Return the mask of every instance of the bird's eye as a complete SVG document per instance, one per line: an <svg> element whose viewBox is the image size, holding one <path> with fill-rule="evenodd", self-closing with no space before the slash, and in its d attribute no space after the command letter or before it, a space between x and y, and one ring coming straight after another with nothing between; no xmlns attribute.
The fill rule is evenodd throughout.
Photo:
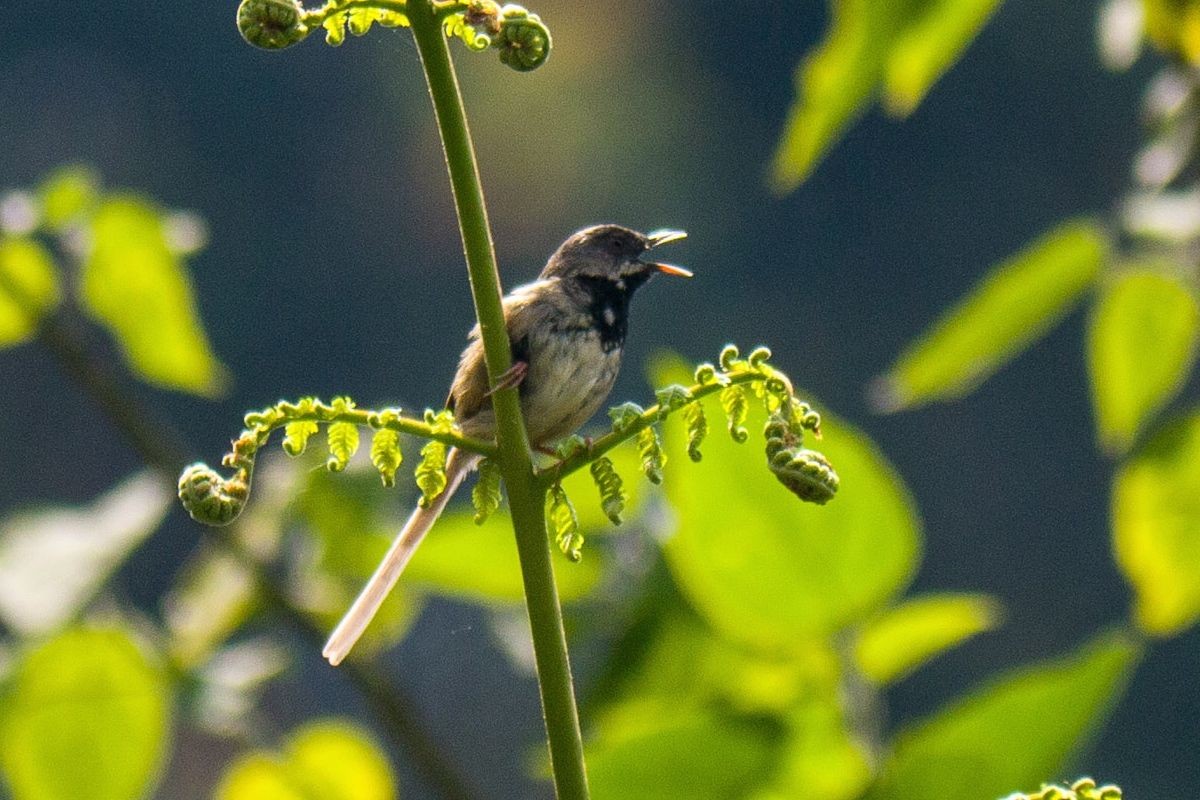
<svg viewBox="0 0 1200 800"><path fill-rule="evenodd" d="M609 247L612 252L619 255L623 253L626 249L625 244L621 239L614 239L610 241Z"/></svg>

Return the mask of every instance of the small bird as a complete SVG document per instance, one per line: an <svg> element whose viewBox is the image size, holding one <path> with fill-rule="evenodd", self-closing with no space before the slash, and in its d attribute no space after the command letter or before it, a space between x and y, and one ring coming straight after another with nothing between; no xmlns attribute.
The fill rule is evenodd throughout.
<svg viewBox="0 0 1200 800"><path fill-rule="evenodd" d="M489 382L478 324L471 332L446 402L463 434L487 440L495 437L495 420L490 396L499 389L517 387L530 443L542 450L581 427L603 405L617 377L627 331L629 304L633 293L657 273L691 278L691 272L681 267L642 259L650 249L685 238L683 231L663 230L645 234L617 225L600 225L583 229L570 236L550 258L536 281L515 289L502 300L513 365L493 386ZM480 456L452 448L447 458L446 487L426 508L416 508L357 599L332 633L322 653L333 666L341 662L364 631L417 548L467 474L479 464Z"/></svg>

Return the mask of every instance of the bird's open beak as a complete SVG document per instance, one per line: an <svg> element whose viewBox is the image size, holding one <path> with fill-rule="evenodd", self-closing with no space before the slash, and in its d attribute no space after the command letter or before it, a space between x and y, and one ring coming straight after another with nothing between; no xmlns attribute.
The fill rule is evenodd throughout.
<svg viewBox="0 0 1200 800"><path fill-rule="evenodd" d="M680 230L657 230L646 235L649 250L662 245L682 240L687 237L687 233ZM694 276L692 272L682 267L670 264L658 262L646 262L648 266L662 273L670 275L689 278Z"/></svg>

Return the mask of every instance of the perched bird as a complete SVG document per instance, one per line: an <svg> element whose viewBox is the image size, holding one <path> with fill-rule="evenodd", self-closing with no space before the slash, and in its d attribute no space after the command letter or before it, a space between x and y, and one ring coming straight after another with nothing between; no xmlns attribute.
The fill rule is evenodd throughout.
<svg viewBox="0 0 1200 800"><path fill-rule="evenodd" d="M690 277L690 271L669 264L642 260L649 250L686 237L682 231L657 231L646 235L617 225L598 225L574 233L553 253L536 282L516 288L502 300L514 366L490 387L478 325L471 332L446 403L464 434L481 439L495 438L495 419L490 397L496 390L517 386L530 444L541 449L574 432L602 406L617 377L627 330L631 295L657 273ZM478 464L479 456L452 448L447 459L445 490L425 508L416 508L369 581L329 639L322 653L334 666L341 662L366 628L414 552L467 474Z"/></svg>

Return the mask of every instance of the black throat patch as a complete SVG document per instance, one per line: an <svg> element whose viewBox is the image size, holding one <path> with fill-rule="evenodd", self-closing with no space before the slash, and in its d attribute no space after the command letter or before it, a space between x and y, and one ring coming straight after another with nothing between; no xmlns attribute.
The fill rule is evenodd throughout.
<svg viewBox="0 0 1200 800"><path fill-rule="evenodd" d="M593 276L578 276L579 283L586 289L589 300L587 309L598 332L603 350L609 352L623 346L627 332L629 304L633 291L645 282L649 275L634 274L623 278L613 278Z"/></svg>

